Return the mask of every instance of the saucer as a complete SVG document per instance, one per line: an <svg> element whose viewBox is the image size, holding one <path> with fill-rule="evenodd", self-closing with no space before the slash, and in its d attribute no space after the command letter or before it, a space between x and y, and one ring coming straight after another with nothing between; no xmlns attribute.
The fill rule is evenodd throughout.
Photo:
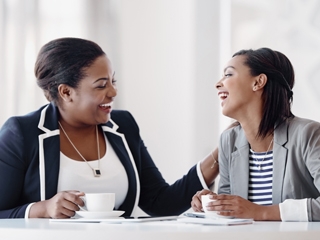
<svg viewBox="0 0 320 240"><path fill-rule="evenodd" d="M76 214L76 219L77 217L77 216L81 218L96 219L114 218L117 217L121 216L125 211L119 211L101 212L83 211L77 211Z"/></svg>

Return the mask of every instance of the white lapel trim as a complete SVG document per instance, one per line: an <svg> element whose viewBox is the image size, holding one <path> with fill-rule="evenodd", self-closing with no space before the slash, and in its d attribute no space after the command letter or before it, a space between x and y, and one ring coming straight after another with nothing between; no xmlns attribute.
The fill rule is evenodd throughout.
<svg viewBox="0 0 320 240"><path fill-rule="evenodd" d="M40 187L40 197L41 201L45 200L45 164L44 149L44 145L43 143L46 138L61 134L59 129L52 131L44 127L44 123L46 115L46 112L49 105L48 104L41 112L38 128L45 132L45 133L38 136L39 144L39 167Z"/></svg>
<svg viewBox="0 0 320 240"><path fill-rule="evenodd" d="M138 172L132 154L128 145L125 137L124 134L117 132L118 126L112 119L108 120L113 124L112 128L108 126L102 126L103 131L109 132L121 137L122 140L128 154L134 170L136 178L136 187L137 191L136 192L136 196L133 211L132 209L132 214L134 214L134 212L137 208L140 194L140 184Z"/></svg>

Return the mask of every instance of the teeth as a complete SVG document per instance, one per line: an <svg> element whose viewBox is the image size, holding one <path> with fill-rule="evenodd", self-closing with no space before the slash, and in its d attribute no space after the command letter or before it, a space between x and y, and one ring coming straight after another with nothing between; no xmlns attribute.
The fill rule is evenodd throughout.
<svg viewBox="0 0 320 240"><path fill-rule="evenodd" d="M222 92L218 94L220 95L218 96L223 97L227 97L229 95L225 92Z"/></svg>
<svg viewBox="0 0 320 240"><path fill-rule="evenodd" d="M113 103L114 102L109 102L111 103L101 104L99 105L102 107L111 107Z"/></svg>

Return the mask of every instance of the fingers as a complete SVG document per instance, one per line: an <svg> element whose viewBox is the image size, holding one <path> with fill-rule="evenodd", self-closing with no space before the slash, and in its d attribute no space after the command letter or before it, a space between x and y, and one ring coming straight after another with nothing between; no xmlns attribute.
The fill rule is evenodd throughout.
<svg viewBox="0 0 320 240"><path fill-rule="evenodd" d="M64 191L66 192L61 192L57 193L54 197L46 201L46 210L51 218L68 218L74 216L76 211L79 211L79 205L81 206L85 205L80 197L84 195L83 193L76 191Z"/></svg>
<svg viewBox="0 0 320 240"><path fill-rule="evenodd" d="M209 190L205 189L202 190L197 192L192 198L191 205L192 209L196 212L201 212L203 211L202 206L201 200L201 196L204 195L210 194L213 195L214 193Z"/></svg>
<svg viewBox="0 0 320 240"><path fill-rule="evenodd" d="M213 196L211 197L215 199L215 201L209 202L206 208L210 211L217 211L219 215L225 216L242 217L244 217L239 215L240 214L244 211L245 206L248 202L248 200L246 200L239 196L231 195L216 195L218 196Z"/></svg>
<svg viewBox="0 0 320 240"><path fill-rule="evenodd" d="M70 202L74 204L72 205L76 204L77 208L77 212L79 209L78 205L83 206L84 206L84 203L82 199L81 200L81 196L82 196L86 195L82 192L77 191L77 192L72 191L69 191L65 192L64 196L65 200L69 201Z"/></svg>

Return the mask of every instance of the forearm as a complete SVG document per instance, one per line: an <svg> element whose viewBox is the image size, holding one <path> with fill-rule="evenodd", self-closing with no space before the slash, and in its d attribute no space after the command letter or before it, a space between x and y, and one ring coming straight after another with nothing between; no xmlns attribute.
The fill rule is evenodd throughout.
<svg viewBox="0 0 320 240"><path fill-rule="evenodd" d="M201 171L204 179L207 185L210 186L214 181L218 175L219 173L218 154L218 148L216 148L213 152L208 155L200 164Z"/></svg>

